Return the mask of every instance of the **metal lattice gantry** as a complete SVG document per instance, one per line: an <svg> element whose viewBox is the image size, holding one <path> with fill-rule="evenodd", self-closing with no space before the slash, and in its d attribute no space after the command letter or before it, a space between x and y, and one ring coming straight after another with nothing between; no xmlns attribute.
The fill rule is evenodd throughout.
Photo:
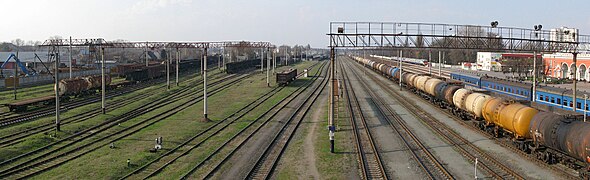
<svg viewBox="0 0 590 180"><path fill-rule="evenodd" d="M208 48L237 47L260 48L274 48L276 47L269 42L261 42L239 41L230 41L208 42L151 42L147 41L139 42L121 42L107 41L101 38L94 39L50 39L45 41L41 46L92 46L108 48L175 48L201 48L199 49Z"/></svg>
<svg viewBox="0 0 590 180"><path fill-rule="evenodd" d="M70 48L74 46L79 47L100 48L101 58L101 72L102 82L105 82L105 61L104 56L105 48L139 48L146 49L146 66L148 66L147 53L147 48L157 49L162 48L176 49L178 54L178 49L203 49L201 69L204 84L203 89L204 119L208 120L207 115L207 48L225 48L229 47L250 48L259 48L268 50L276 47L269 42L230 41L208 42L151 42L147 41L139 42L127 42L107 41L102 38L74 39L70 38L68 39L51 39L47 40L42 44L40 46L49 48L49 53L55 60L55 72L58 71L60 56L60 47L69 46ZM55 73L55 80L56 118L56 132L60 130L60 99L57 89L59 81L59 73ZM105 84L101 82L102 86L101 92L102 112L104 115L106 111L105 93L106 89ZM167 80L168 90L170 87L169 70L171 62L170 55L166 63L167 71ZM176 81L178 86L178 65L180 60L177 55ZM267 84L269 81L269 77L267 72Z"/></svg>
<svg viewBox="0 0 590 180"><path fill-rule="evenodd" d="M590 50L590 36L577 34L574 32L566 32L520 28L446 24L420 23L378 22L330 22L330 32L327 34L330 38L330 47L341 48L380 48L384 47L401 48L457 49L469 49L495 51L560 52L568 52L570 53ZM557 40L553 37L567 37L568 40Z"/></svg>

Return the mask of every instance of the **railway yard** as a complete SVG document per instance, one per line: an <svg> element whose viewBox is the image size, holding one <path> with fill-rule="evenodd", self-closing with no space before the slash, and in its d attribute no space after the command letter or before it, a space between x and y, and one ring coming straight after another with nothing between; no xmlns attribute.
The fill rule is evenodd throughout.
<svg viewBox="0 0 590 180"><path fill-rule="evenodd" d="M415 3L381 1L352 3L259 1L242 2L175 0L100 1L90 0L73 3L36 1L1 3L8 12L28 21L4 20L11 26L0 33L0 41L6 41L6 35L16 39L0 44L0 122L0 179L60 179L220 179L361 179L365 180L412 179L446 180L465 179L590 179L590 67L590 36L571 26L549 27L563 22L585 28L562 13L550 18L526 9L543 9L548 3L511 2L512 11L535 15L535 19L506 10L504 3L476 2ZM370 19L404 19L486 21L503 17L486 25L409 22L374 22ZM17 7L43 11L48 14L14 12ZM544 19L550 23L525 27L522 23ZM371 17L368 21L329 21L333 19L356 19ZM585 14L575 6L568 4L572 12ZM69 39L50 33L68 33ZM48 37L41 42L31 38ZM427 8L433 11L415 11L420 8ZM463 11L478 12L474 16Z"/></svg>
<svg viewBox="0 0 590 180"><path fill-rule="evenodd" d="M227 73L216 64L210 65L208 72L208 108L213 110L205 120L194 115L204 113L203 100L203 74L180 72L178 85L167 85L165 74L158 74L153 78L133 77L143 79L141 83L132 83L124 77L113 76L107 83L111 86L105 95L107 107L103 115L99 96L92 95L94 90L76 88L90 95L71 96L61 106L59 131L55 131L55 113L51 103L43 105L32 105L19 111L3 108L0 147L0 176L4 179L84 179L88 177L99 177L110 179L283 179L299 178L327 179L467 179L475 177L489 179L576 179L580 168L555 162L550 164L529 151L524 152L510 140L481 129L476 123L466 121L464 117L435 102L416 87L405 82L401 89L394 70L383 73L385 67L398 67L394 61L383 61L373 58L339 55L334 67L339 84L335 103L334 122L337 126L334 153L326 145L324 128L328 125L330 62L322 60L290 62L288 66L280 65L270 73L270 67L262 71L250 62L241 68L246 70L238 73ZM53 88L48 85L19 89L21 95L35 95L23 101L35 101L52 96ZM427 74L424 66L405 64L405 74ZM3 91L3 104L14 104L24 100L13 100L11 91ZM97 80L88 79L87 88L101 87L91 83ZM271 78L267 85L266 79L269 74L276 74L276 78ZM195 65L194 60L183 60L185 64ZM423 80L423 86L429 86L428 80ZM443 71L443 75L449 75L453 72Z"/></svg>

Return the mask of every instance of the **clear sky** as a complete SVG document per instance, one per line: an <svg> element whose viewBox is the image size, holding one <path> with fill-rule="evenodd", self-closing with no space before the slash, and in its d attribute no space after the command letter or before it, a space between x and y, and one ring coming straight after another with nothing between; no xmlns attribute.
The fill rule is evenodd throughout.
<svg viewBox="0 0 590 180"><path fill-rule="evenodd" d="M326 47L328 42L329 21L374 21L397 22L419 22L488 25L491 20L498 20L501 26L532 28L533 24L542 24L545 29L563 26L580 28L580 34L590 34L590 13L587 0L469 0L291 0L0 0L2 15L0 27L0 41L7 42L17 38L42 41L53 35L78 38L102 37L108 40L122 39L134 41L209 41L232 40L268 41L278 45L310 44L314 47Z"/></svg>

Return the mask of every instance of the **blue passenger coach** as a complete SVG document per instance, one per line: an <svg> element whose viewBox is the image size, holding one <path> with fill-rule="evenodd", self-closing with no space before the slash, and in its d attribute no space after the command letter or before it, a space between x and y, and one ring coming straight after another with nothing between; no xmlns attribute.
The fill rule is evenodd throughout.
<svg viewBox="0 0 590 180"><path fill-rule="evenodd" d="M481 77L472 75L461 74L457 73L451 73L450 75L453 80L461 81L465 83L470 86L480 88L481 81Z"/></svg>

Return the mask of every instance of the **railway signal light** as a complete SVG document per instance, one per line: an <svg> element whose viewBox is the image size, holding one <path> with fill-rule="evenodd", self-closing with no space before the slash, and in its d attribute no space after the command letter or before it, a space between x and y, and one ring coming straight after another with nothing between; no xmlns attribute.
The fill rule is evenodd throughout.
<svg viewBox="0 0 590 180"><path fill-rule="evenodd" d="M491 23L491 27L494 28L496 28L498 25L498 21L492 21Z"/></svg>

